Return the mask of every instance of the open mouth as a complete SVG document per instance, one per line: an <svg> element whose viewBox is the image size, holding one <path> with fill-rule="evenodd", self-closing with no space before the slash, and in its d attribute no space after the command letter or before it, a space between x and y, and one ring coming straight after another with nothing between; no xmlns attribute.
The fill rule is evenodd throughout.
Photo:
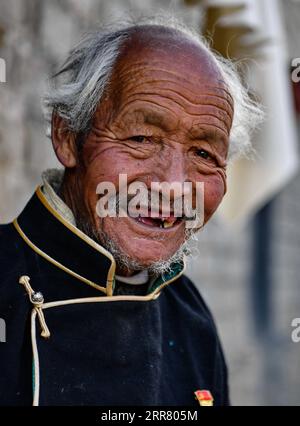
<svg viewBox="0 0 300 426"><path fill-rule="evenodd" d="M156 228L169 229L175 227L175 226L180 224L183 220L183 218L181 217L176 217L172 216L166 217L153 218L149 217L138 216L138 217L131 218L138 222L149 227Z"/></svg>

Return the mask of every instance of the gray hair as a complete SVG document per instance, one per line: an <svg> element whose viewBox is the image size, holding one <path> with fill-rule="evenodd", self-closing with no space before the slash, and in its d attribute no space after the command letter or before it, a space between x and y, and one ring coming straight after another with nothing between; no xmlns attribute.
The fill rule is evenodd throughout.
<svg viewBox="0 0 300 426"><path fill-rule="evenodd" d="M126 40L128 40L133 29L147 25L158 25L175 30L179 34L185 35L199 44L201 48L206 50L213 59L223 78L234 101L234 116L230 134L229 159L233 157L251 152L251 137L252 133L262 121L264 116L262 109L258 103L250 97L247 90L243 85L234 63L220 56L211 50L207 42L196 32L192 30L176 18L164 16L160 17L139 19L139 22L125 21L97 31L87 35L70 53L66 61L58 72L54 76L51 81L51 87L44 99L44 103L47 121L50 123L53 109L60 116L65 119L68 129L76 134L84 134L88 132L95 111L100 102L107 87L122 46ZM63 77L63 82L59 80Z"/></svg>

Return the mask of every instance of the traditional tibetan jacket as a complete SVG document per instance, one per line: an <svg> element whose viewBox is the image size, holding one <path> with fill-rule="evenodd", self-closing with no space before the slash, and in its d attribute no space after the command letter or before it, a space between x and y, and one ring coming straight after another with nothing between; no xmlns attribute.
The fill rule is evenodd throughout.
<svg viewBox="0 0 300 426"><path fill-rule="evenodd" d="M211 315L198 291L189 279L183 275L183 264L175 264L171 275L158 277L149 284L143 295L129 294L119 290L122 285L115 278L116 263L112 255L69 222L54 209L44 195L39 187L20 216L11 224L0 226L0 316L6 323L6 342L0 342L0 405L199 405L194 394L197 390L209 390L214 400L214 405L228 405L226 366L215 326Z"/></svg>

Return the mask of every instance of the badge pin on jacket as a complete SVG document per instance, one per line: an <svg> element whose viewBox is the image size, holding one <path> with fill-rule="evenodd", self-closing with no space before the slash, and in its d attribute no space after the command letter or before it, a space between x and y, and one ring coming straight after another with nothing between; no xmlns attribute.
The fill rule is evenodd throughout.
<svg viewBox="0 0 300 426"><path fill-rule="evenodd" d="M213 406L213 402L214 400L210 391L208 390L198 390L194 392L195 396L195 397L198 401L201 407L202 406Z"/></svg>

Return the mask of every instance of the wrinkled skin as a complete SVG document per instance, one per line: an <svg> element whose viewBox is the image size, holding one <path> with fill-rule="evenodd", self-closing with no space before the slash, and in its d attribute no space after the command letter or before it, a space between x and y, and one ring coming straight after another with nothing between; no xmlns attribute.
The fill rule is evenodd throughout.
<svg viewBox="0 0 300 426"><path fill-rule="evenodd" d="M92 128L86 139L81 152L77 151L74 134L62 131L65 122L54 113L52 135L55 151L66 171L62 194L66 202L76 214L104 231L129 257L138 261L146 267L155 261L168 258L174 254L185 239L184 222L169 229L152 228L136 222L131 218L105 218L100 220L96 213L97 194L96 187L100 182L109 181L118 186L119 173L128 173L128 183L141 180L150 189L151 182L193 182L205 182L205 198L204 215L206 223L219 205L226 191L226 160L233 115L233 104L232 99L212 59L196 44L169 32L157 31L139 31L125 47L114 70L109 90L95 113Z"/></svg>

